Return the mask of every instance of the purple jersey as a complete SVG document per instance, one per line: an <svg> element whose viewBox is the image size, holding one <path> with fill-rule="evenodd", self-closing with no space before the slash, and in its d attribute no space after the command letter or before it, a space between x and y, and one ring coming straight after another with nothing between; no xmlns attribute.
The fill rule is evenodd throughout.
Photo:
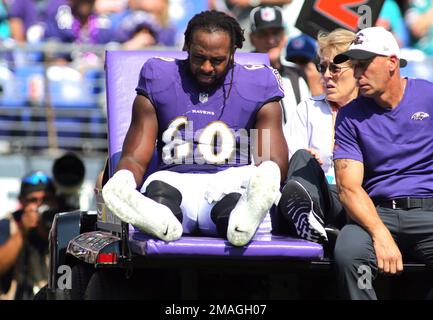
<svg viewBox="0 0 433 320"><path fill-rule="evenodd" d="M20 18L23 22L26 31L30 26L39 22L39 18L36 10L36 6L35 1L31 0L25 0L17 1L19 0L14 0L10 2L9 13L9 18Z"/></svg>
<svg viewBox="0 0 433 320"><path fill-rule="evenodd" d="M404 197L433 197L433 84L425 80L413 79L408 79L407 84L403 98L396 108L387 110L380 107L371 98L359 97L340 110L337 117L335 139L334 159L351 159L363 162L364 166L364 176L363 187L372 199L392 199Z"/></svg>
<svg viewBox="0 0 433 320"><path fill-rule="evenodd" d="M235 64L232 77L232 69L228 72L222 84L209 88L200 88L190 73L187 61L162 58L152 58L145 63L141 71L136 93L147 96L155 108L158 120L159 130L157 147L159 159L159 169L193 173L197 172L214 172L226 169L230 167L250 164L250 155L249 144L250 134L255 125L256 114L265 103L272 101L279 101L284 95L278 80L278 73L273 69L263 65L257 66L243 66Z"/></svg>
<svg viewBox="0 0 433 320"><path fill-rule="evenodd" d="M7 1L9 8L8 13L10 17L18 18L22 19L24 26L25 30L27 30L33 25L39 23L44 23L50 16L54 14L58 7L66 2L68 0L45 0L41 1L29 0L9 0Z"/></svg>
<svg viewBox="0 0 433 320"><path fill-rule="evenodd" d="M48 18L45 35L45 39L55 39L62 42L67 43L92 44L105 44L113 40L113 32L111 22L108 17L93 14L89 16L87 23L87 27L83 28L79 19L73 15L71 7L67 5L60 5L54 14Z"/></svg>

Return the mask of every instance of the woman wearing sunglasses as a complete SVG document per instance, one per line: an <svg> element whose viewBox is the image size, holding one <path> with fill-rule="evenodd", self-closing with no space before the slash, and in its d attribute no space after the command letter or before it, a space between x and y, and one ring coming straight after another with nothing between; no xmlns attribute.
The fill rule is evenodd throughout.
<svg viewBox="0 0 433 320"><path fill-rule="evenodd" d="M336 115L339 109L358 96L358 90L352 66L347 62L340 64L333 64L333 59L337 54L346 51L355 38L355 33L342 29L337 29L329 33L320 32L318 36L318 61L317 68L321 75L325 93L319 96L313 97L303 101L298 105L292 119L289 120L285 127L285 132L288 144L290 161L287 180L279 206L281 220L276 224L283 225L282 231L313 241L323 243L328 242L328 236L324 226L330 225L340 229L345 222L345 215L337 195L332 157L334 144L334 127Z"/></svg>

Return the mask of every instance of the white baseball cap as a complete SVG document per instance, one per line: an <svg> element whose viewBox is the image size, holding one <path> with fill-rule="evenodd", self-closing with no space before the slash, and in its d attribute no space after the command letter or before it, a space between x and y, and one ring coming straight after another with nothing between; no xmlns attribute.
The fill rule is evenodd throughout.
<svg viewBox="0 0 433 320"><path fill-rule="evenodd" d="M337 64L341 63L349 59L366 60L378 55L385 56L395 56L399 59L400 67L403 67L407 65L407 61L401 57L400 48L393 34L382 27L368 27L357 32L355 40L352 43L347 51L337 55L334 57L333 62Z"/></svg>

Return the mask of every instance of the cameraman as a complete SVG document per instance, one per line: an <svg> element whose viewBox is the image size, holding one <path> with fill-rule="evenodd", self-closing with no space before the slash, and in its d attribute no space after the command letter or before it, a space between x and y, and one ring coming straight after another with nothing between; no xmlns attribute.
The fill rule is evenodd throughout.
<svg viewBox="0 0 433 320"><path fill-rule="evenodd" d="M46 284L48 275L47 265L48 235L54 213L58 211L58 207L55 192L55 188L51 178L41 171L35 171L22 178L19 200L23 208L11 214L9 218L0 220L0 296L7 293L7 297L17 300L23 300L32 299L35 293Z"/></svg>

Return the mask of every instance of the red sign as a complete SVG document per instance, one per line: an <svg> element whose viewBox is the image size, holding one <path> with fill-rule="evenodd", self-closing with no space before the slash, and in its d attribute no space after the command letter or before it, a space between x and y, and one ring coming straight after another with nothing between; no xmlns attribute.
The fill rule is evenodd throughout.
<svg viewBox="0 0 433 320"><path fill-rule="evenodd" d="M331 31L338 27L348 29L355 32L362 28L374 25L378 17L384 1L385 0L306 0L305 1L296 23L296 27L305 33L315 38L320 30ZM365 25L366 22L372 25Z"/></svg>

